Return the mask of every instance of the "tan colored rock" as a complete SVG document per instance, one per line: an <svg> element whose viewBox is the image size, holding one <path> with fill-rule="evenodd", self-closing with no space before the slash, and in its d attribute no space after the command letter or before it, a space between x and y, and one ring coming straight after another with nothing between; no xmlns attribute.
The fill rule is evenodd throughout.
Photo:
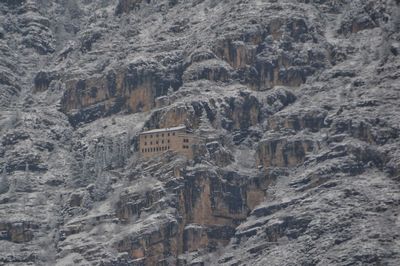
<svg viewBox="0 0 400 266"><path fill-rule="evenodd" d="M206 231L204 227L198 225L192 224L185 227L183 238L184 252L190 252L197 251L208 246L209 242L209 239Z"/></svg>
<svg viewBox="0 0 400 266"><path fill-rule="evenodd" d="M278 139L272 139L261 141L258 147L257 152L257 164L266 168L271 167L291 167L296 166L304 162L306 154L314 149L316 145L313 141L304 139L298 140L289 140L284 138L282 139L276 138Z"/></svg>

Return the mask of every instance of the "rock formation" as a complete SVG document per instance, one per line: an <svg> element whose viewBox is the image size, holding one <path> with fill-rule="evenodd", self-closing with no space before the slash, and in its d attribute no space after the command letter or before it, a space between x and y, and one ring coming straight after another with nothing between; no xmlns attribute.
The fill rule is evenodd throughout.
<svg viewBox="0 0 400 266"><path fill-rule="evenodd" d="M0 5L0 265L357 265L400 265L399 231L400 193L400 103L400 3L396 0L365 1L361 0L237 0L227 1L205 0L115 0L111 1L93 0L4 0ZM139 156L138 134L146 130L176 126L184 123L200 140L194 149L194 159L190 160L171 152L147 160Z"/></svg>

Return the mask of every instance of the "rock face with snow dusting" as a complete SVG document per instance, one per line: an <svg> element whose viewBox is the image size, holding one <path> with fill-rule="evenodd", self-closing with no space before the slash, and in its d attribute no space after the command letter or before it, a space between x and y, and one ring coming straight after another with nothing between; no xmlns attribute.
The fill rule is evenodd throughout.
<svg viewBox="0 0 400 266"><path fill-rule="evenodd" d="M110 0L4 0L0 5L0 265L341 265L400 265L400 2L396 0L244 0L221 1L211 0ZM170 151L150 159L140 158L138 149L139 133L146 130L175 126L185 124L200 141L194 148L194 160L188 160Z"/></svg>

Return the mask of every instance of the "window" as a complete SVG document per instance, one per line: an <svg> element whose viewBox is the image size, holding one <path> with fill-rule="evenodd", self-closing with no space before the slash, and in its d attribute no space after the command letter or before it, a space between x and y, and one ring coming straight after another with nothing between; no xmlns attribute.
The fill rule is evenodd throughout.
<svg viewBox="0 0 400 266"><path fill-rule="evenodd" d="M166 134L169 136L170 136L170 133Z"/></svg>
<svg viewBox="0 0 400 266"><path fill-rule="evenodd" d="M164 144L164 140L162 140L162 144Z"/></svg>
<svg viewBox="0 0 400 266"><path fill-rule="evenodd" d="M152 145L152 141L151 140L150 145Z"/></svg>
<svg viewBox="0 0 400 266"><path fill-rule="evenodd" d="M170 149L170 146L167 146L167 149Z"/></svg>
<svg viewBox="0 0 400 266"><path fill-rule="evenodd" d="M175 136L175 132L173 132L172 135Z"/></svg>
<svg viewBox="0 0 400 266"><path fill-rule="evenodd" d="M163 132L162 137L164 137L164 133Z"/></svg>
<svg viewBox="0 0 400 266"><path fill-rule="evenodd" d="M170 143L170 140L168 138L167 142Z"/></svg>
<svg viewBox="0 0 400 266"><path fill-rule="evenodd" d="M145 134L144 138L146 139L147 137Z"/></svg>
<svg viewBox="0 0 400 266"><path fill-rule="evenodd" d="M153 135L150 135L150 138L153 138Z"/></svg>
<svg viewBox="0 0 400 266"><path fill-rule="evenodd" d="M159 144L158 140L157 142L156 140L156 144Z"/></svg>
<svg viewBox="0 0 400 266"><path fill-rule="evenodd" d="M142 149L142 154L144 151L144 149Z"/></svg>
<svg viewBox="0 0 400 266"><path fill-rule="evenodd" d="M144 144L146 147L147 143L147 142L145 142Z"/></svg>
<svg viewBox="0 0 400 266"><path fill-rule="evenodd" d="M184 144L185 143L188 143L189 141L189 139L183 139Z"/></svg>

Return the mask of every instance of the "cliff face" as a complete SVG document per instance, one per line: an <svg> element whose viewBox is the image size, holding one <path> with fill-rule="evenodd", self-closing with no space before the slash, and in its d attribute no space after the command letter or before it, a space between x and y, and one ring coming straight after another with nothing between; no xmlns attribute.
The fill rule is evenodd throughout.
<svg viewBox="0 0 400 266"><path fill-rule="evenodd" d="M0 3L0 263L14 265L355 265L398 265L400 261L399 191L400 157L399 151L400 3L395 0L363 1L286 0L282 1L186 1L172 0L142 1L138 0L88 1L7 0ZM171 152L146 160L138 156L138 133L144 130L185 124L200 140L194 148L194 160L187 160Z"/></svg>

